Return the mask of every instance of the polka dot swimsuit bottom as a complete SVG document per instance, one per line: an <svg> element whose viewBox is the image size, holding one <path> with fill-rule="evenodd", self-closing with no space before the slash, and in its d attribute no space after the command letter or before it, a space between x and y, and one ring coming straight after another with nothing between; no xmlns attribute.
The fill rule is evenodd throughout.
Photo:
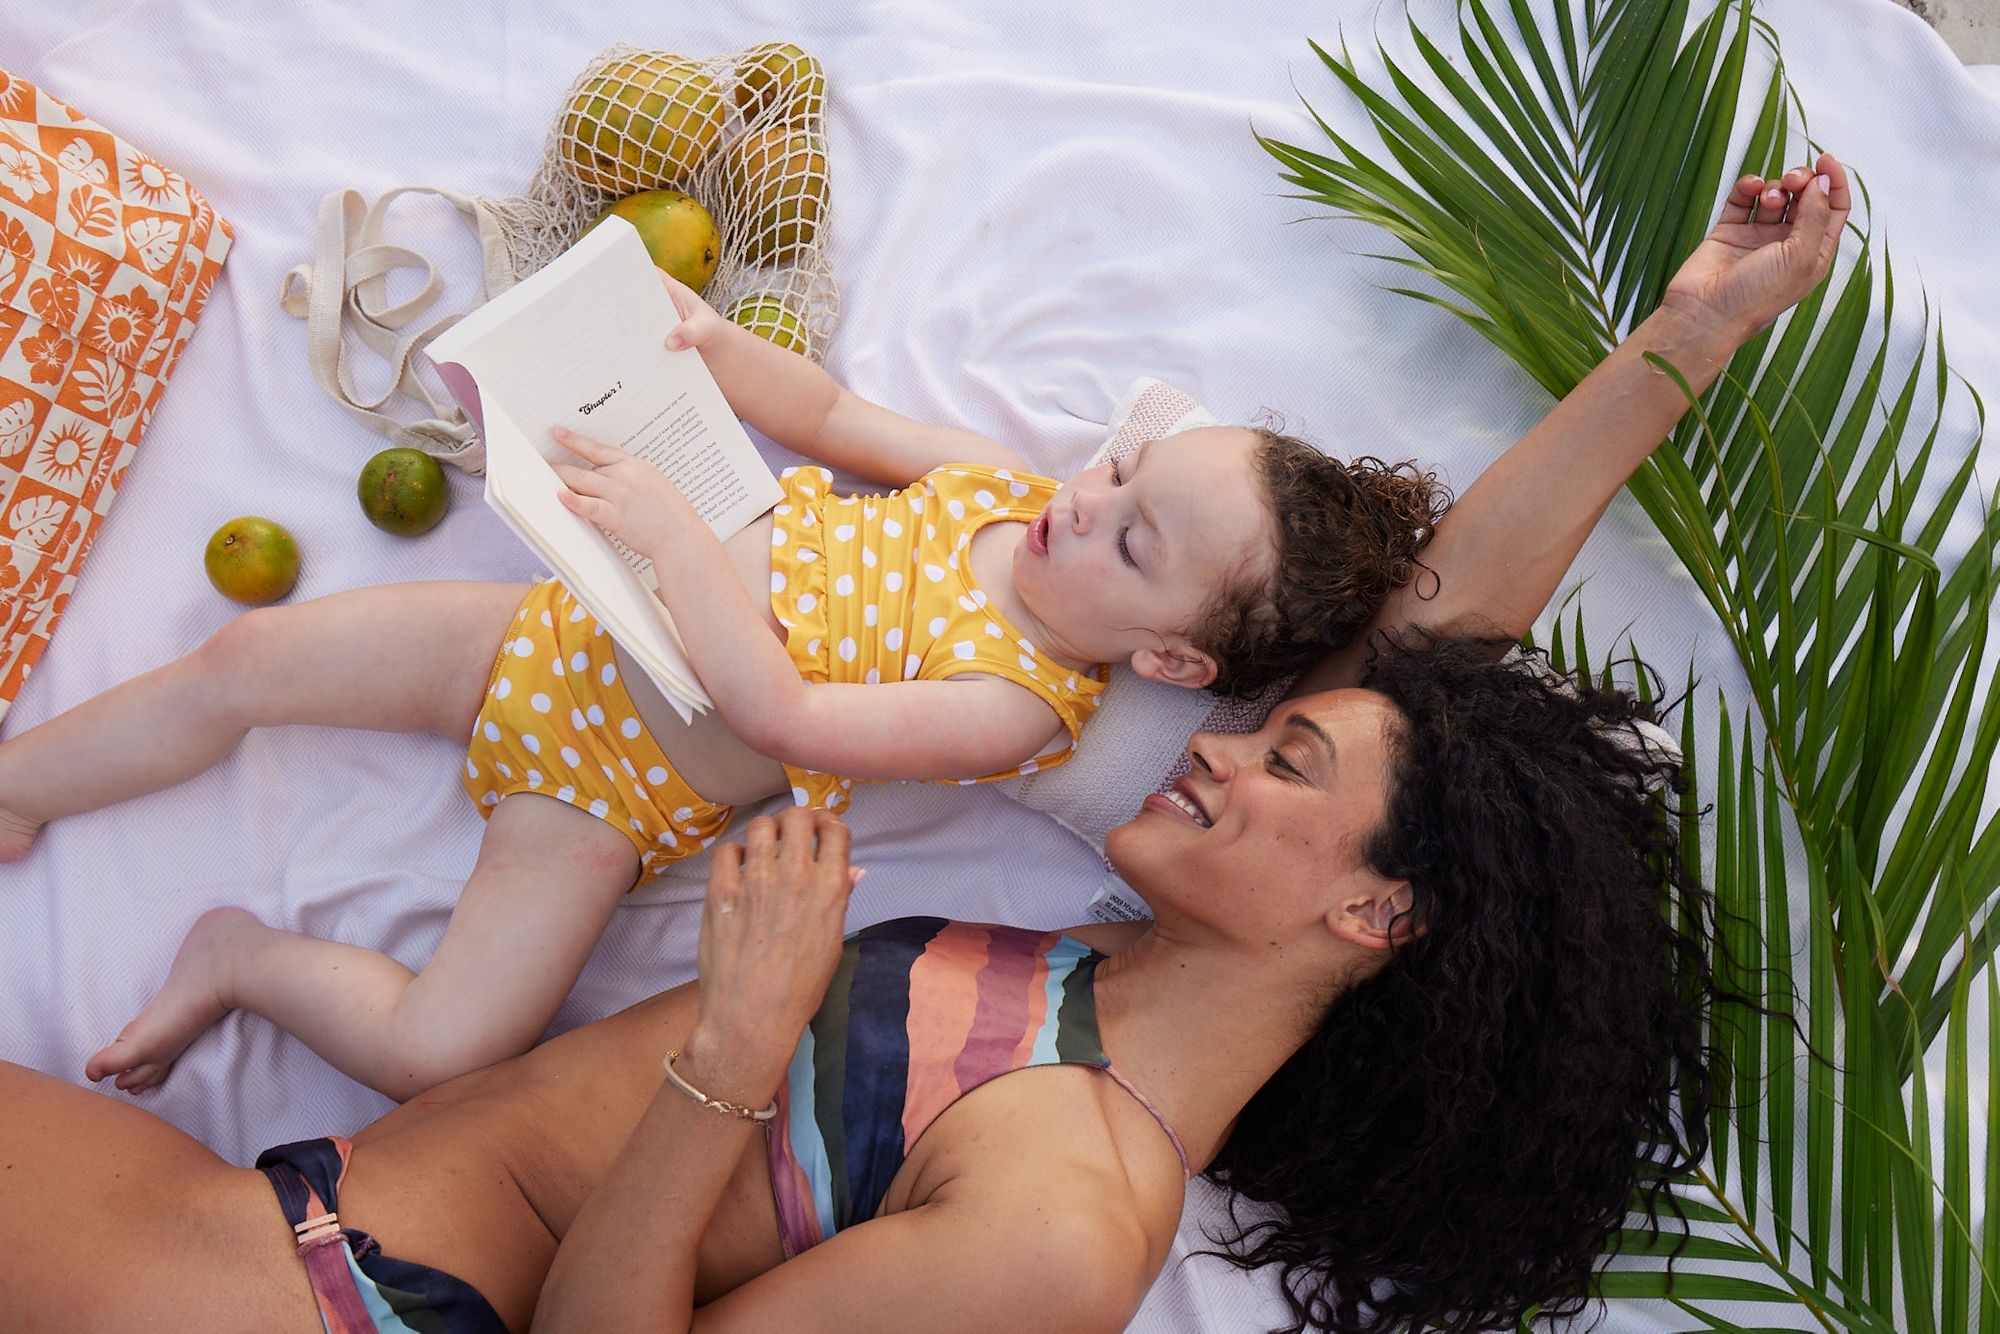
<svg viewBox="0 0 2000 1334"><path fill-rule="evenodd" d="M667 864L707 847L726 827L733 808L705 801L681 779L644 725L618 673L611 638L559 580L539 582L522 601L510 633L497 655L467 753L463 786L485 817L504 796L532 791L576 806L626 834L640 855L642 877L657 874Z"/></svg>

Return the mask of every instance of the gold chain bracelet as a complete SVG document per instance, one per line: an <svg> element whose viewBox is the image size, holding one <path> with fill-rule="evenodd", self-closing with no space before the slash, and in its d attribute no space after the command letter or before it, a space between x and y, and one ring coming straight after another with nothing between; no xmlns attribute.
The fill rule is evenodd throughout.
<svg viewBox="0 0 2000 1334"><path fill-rule="evenodd" d="M701 1106L735 1118L761 1124L771 1121L777 1114L776 1098L764 1109L756 1109L708 1095L687 1082L675 1069L673 1063L680 1053L677 1049L666 1053L663 1064L668 1079Z"/></svg>

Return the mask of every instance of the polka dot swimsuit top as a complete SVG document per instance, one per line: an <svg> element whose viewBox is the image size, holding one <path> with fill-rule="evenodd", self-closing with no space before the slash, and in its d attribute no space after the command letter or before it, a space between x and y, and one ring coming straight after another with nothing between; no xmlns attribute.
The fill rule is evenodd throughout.
<svg viewBox="0 0 2000 1334"><path fill-rule="evenodd" d="M784 495L773 511L772 610L785 632L788 650L803 679L810 682L865 683L936 680L973 672L1002 677L1032 691L1056 711L1070 744L1003 772L955 780L964 783L998 780L1066 761L1084 724L1096 711L1109 674L1103 667L1081 672L1056 662L1009 624L972 580L969 553L973 533L995 521L1031 522L1047 505L1060 484L1049 479L972 465L956 465L934 470L909 487L885 496L836 496L824 467L787 468L779 478ZM854 780L786 766L796 803L835 809L844 804Z"/></svg>

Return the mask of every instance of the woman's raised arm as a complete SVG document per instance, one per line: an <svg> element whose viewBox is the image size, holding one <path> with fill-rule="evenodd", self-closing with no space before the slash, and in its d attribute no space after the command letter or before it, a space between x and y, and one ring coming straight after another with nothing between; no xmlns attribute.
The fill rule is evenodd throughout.
<svg viewBox="0 0 2000 1334"><path fill-rule="evenodd" d="M1677 369L1699 395L1744 342L1816 287L1830 269L1852 201L1845 170L1831 154L1823 154L1814 168L1797 167L1775 182L1744 176L1726 200L1717 226L1676 272L1659 307L1537 425L1479 476L1442 519L1423 559L1431 573L1392 593L1365 632L1301 677L1295 694L1349 685L1359 679L1372 632L1414 627L1515 638L1529 630L1613 496L1681 419L1688 402L1672 379L1646 362L1655 353Z"/></svg>

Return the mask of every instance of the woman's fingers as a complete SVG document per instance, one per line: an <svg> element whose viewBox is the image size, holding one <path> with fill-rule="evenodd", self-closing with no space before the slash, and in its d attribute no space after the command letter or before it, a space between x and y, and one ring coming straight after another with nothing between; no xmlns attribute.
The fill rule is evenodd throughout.
<svg viewBox="0 0 2000 1334"><path fill-rule="evenodd" d="M744 850L741 845L732 843L716 846L711 858L710 875L710 890L721 888L733 891L740 885Z"/></svg>
<svg viewBox="0 0 2000 1334"><path fill-rule="evenodd" d="M1762 177L1752 174L1741 177L1725 200L1720 220L1724 223L1747 223L1751 213L1758 205L1764 182Z"/></svg>
<svg viewBox="0 0 2000 1334"><path fill-rule="evenodd" d="M851 890L859 880L859 875L850 873L851 831L838 817L824 810L810 812L813 817L812 830L816 843L816 862L823 872L822 882L844 893Z"/></svg>
<svg viewBox="0 0 2000 1334"><path fill-rule="evenodd" d="M1826 179L1828 202L1837 223L1844 223L1852 204L1850 184L1846 168L1834 155L1829 152L1821 154L1815 165L1817 175Z"/></svg>
<svg viewBox="0 0 2000 1334"><path fill-rule="evenodd" d="M789 877L802 887L812 865L814 857L814 810L803 807L793 806L782 811L777 818L777 838L779 855Z"/></svg>
<svg viewBox="0 0 2000 1334"><path fill-rule="evenodd" d="M747 877L753 889L760 890L766 887L772 878L777 858L777 823L767 816L760 816L750 822L745 831L742 855Z"/></svg>

